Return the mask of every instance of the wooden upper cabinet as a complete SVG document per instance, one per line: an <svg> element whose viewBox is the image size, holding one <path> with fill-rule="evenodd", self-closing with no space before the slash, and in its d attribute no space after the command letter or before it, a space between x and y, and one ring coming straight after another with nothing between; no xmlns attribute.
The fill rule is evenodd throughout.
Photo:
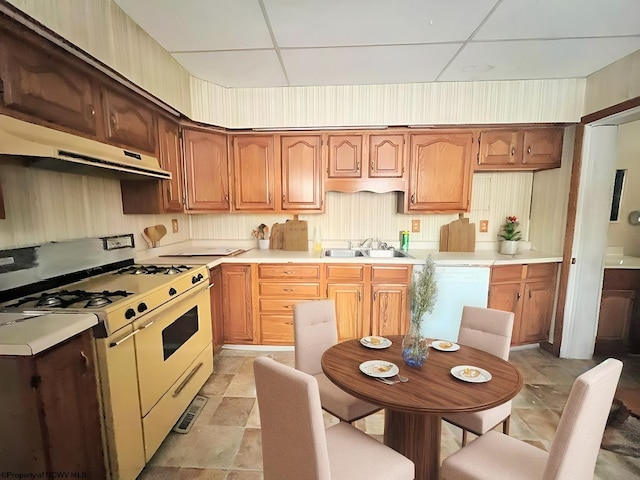
<svg viewBox="0 0 640 480"><path fill-rule="evenodd" d="M158 124L159 158L161 168L170 172L172 176L171 180L162 180L162 190L163 208L165 212L183 212L183 167L180 146L179 125L159 117Z"/></svg>
<svg viewBox="0 0 640 480"><path fill-rule="evenodd" d="M183 132L187 198L187 209L194 211L229 211L229 178L227 146L227 135L223 133L184 128Z"/></svg>
<svg viewBox="0 0 640 480"><path fill-rule="evenodd" d="M399 178L403 176L404 168L404 154L405 134L371 134L369 137L368 163L369 177L376 178Z"/></svg>
<svg viewBox="0 0 640 480"><path fill-rule="evenodd" d="M540 128L505 129L492 129L480 131L478 163L476 170L498 171L503 170L541 170L561 167L562 148L564 131L562 127L542 127Z"/></svg>
<svg viewBox="0 0 640 480"><path fill-rule="evenodd" d="M78 69L60 53L54 50L46 51L4 34L0 43L0 88L3 107L25 114L40 123L51 124L96 137L96 100L92 80L87 73Z"/></svg>
<svg viewBox="0 0 640 480"><path fill-rule="evenodd" d="M275 177L274 154L274 135L238 135L233 137L234 196L234 210L253 210L275 210L274 197Z"/></svg>
<svg viewBox="0 0 640 480"><path fill-rule="evenodd" d="M327 174L328 178L362 178L363 145L363 136L360 134L347 135L341 134L329 134L327 139L328 147L328 163Z"/></svg>
<svg viewBox="0 0 640 480"><path fill-rule="evenodd" d="M154 112L144 106L144 104L135 100L130 96L102 86L101 90L103 113L104 117L105 139L108 142L155 154L156 148L156 138L157 132Z"/></svg>
<svg viewBox="0 0 640 480"><path fill-rule="evenodd" d="M409 185L404 200L404 208L406 212L420 211L439 212L464 212L469 211L471 189L473 136L471 132L432 132L421 134L411 134L410 139Z"/></svg>
<svg viewBox="0 0 640 480"><path fill-rule="evenodd" d="M302 136L281 136L282 199L282 210L319 210L323 209L321 166L322 168L321 143L321 135L306 135Z"/></svg>

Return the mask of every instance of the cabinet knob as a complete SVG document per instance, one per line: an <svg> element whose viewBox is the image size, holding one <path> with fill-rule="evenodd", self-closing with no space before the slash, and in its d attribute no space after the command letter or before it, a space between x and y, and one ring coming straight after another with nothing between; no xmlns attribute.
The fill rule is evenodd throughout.
<svg viewBox="0 0 640 480"><path fill-rule="evenodd" d="M412 194L410 198L411 203L414 204L415 204L415 194Z"/></svg>
<svg viewBox="0 0 640 480"><path fill-rule="evenodd" d="M85 370L87 369L89 364L89 360L86 354L82 351L80 351L81 364L85 369Z"/></svg>
<svg viewBox="0 0 640 480"><path fill-rule="evenodd" d="M528 146L527 150L527 154L531 154L532 148L531 150L531 146Z"/></svg>
<svg viewBox="0 0 640 480"><path fill-rule="evenodd" d="M359 172L360 170L360 163L359 159L356 163L356 172Z"/></svg>
<svg viewBox="0 0 640 480"><path fill-rule="evenodd" d="M373 159L370 163L370 169L372 173L374 170L375 164L374 166L374 162Z"/></svg>
<svg viewBox="0 0 640 480"><path fill-rule="evenodd" d="M519 291L516 296L516 298L518 301L521 297L521 293Z"/></svg>
<svg viewBox="0 0 640 480"><path fill-rule="evenodd" d="M515 154L515 147L512 147L511 150L511 156L514 156Z"/></svg>

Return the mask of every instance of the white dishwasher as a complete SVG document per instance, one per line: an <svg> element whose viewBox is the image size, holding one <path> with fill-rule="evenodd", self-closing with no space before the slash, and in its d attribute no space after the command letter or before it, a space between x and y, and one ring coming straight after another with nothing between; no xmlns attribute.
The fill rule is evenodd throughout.
<svg viewBox="0 0 640 480"><path fill-rule="evenodd" d="M490 270L489 266L436 266L437 299L431 314L427 313L423 316L422 333L429 338L457 341L463 306L487 307ZM419 271L423 267L415 265L413 271Z"/></svg>

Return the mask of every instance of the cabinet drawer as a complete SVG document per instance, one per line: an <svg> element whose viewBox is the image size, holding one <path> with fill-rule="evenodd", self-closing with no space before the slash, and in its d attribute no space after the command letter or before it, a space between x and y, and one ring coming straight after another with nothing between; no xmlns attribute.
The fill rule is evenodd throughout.
<svg viewBox="0 0 640 480"><path fill-rule="evenodd" d="M527 274L526 276L527 280L547 279L550 281L555 282L556 278L557 267L558 263L543 263L539 264L529 264L527 267Z"/></svg>
<svg viewBox="0 0 640 480"><path fill-rule="evenodd" d="M379 281L390 282L407 283L410 278L411 266L372 266L371 271L371 281Z"/></svg>
<svg viewBox="0 0 640 480"><path fill-rule="evenodd" d="M516 265L509 265L493 267L491 269L491 276L490 283L492 284L497 283L519 281L518 282L522 279L522 273L523 265L518 264Z"/></svg>
<svg viewBox="0 0 640 480"><path fill-rule="evenodd" d="M362 281L364 280L364 266L360 265L326 265L326 272L327 280L339 280Z"/></svg>
<svg viewBox="0 0 640 480"><path fill-rule="evenodd" d="M283 315L260 315L261 329L261 344L277 344L292 345L294 344L293 321L293 315L281 314Z"/></svg>
<svg viewBox="0 0 640 480"><path fill-rule="evenodd" d="M260 264L258 267L259 278L270 279L304 278L320 278L320 266L315 264L305 265L307 264Z"/></svg>
<svg viewBox="0 0 640 480"><path fill-rule="evenodd" d="M292 297L319 298L320 296L320 283L302 283L262 282L259 285L259 294L262 296L276 296L284 298Z"/></svg>
<svg viewBox="0 0 640 480"><path fill-rule="evenodd" d="M263 298L259 300L259 308L261 312L284 312L293 313L293 304L299 303L299 301L307 301L304 299L298 299L300 300L287 299Z"/></svg>

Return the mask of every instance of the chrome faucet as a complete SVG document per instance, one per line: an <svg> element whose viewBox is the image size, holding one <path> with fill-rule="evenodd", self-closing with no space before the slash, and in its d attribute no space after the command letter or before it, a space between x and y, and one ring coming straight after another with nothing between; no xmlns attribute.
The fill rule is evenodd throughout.
<svg viewBox="0 0 640 480"><path fill-rule="evenodd" d="M359 244L359 247L363 248L367 248L365 246L368 242L369 243L369 247L368 248L371 248L374 240L372 237L368 237Z"/></svg>

